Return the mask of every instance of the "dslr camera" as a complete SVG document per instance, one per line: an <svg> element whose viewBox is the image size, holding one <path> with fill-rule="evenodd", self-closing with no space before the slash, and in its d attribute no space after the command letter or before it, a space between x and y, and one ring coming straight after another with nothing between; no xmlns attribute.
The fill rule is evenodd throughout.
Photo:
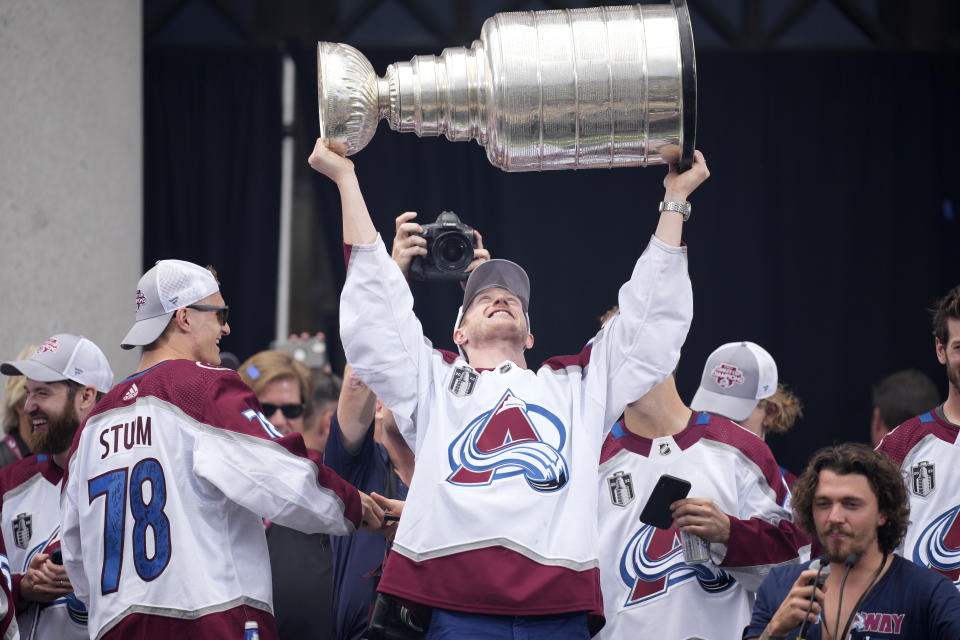
<svg viewBox="0 0 960 640"><path fill-rule="evenodd" d="M474 233L471 227L462 223L454 212L442 211L434 223L423 225L422 237L426 239L427 256L415 256L411 262L410 271L412 277L417 280L448 281L464 281L469 277L464 271L474 258Z"/></svg>
<svg viewBox="0 0 960 640"><path fill-rule="evenodd" d="M426 637L425 626L415 614L388 595L377 592L367 628L362 638L366 640L422 640Z"/></svg>

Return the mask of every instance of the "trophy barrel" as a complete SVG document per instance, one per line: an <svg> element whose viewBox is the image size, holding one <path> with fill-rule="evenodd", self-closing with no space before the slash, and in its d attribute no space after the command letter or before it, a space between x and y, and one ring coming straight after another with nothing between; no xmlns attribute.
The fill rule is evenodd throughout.
<svg viewBox="0 0 960 640"><path fill-rule="evenodd" d="M681 166L692 163L696 121L696 77L692 32L684 0L676 0L673 5L643 5L497 14L484 23L481 37L490 72L487 155L491 163L508 171L603 168L680 162Z"/></svg>

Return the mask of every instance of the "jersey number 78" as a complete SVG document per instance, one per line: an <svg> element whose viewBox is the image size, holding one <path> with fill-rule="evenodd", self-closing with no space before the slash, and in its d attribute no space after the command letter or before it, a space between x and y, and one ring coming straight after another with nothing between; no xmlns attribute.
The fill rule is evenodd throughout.
<svg viewBox="0 0 960 640"><path fill-rule="evenodd" d="M131 469L124 467L110 471L88 480L88 495L90 505L103 495L105 502L103 535L104 539L103 564L101 575L101 593L105 595L118 590L123 560L127 509L128 479L129 475L129 506L133 521L132 539L134 568L143 581L152 581L160 575L169 563L171 552L170 522L163 511L166 501L166 487L163 469L159 461L153 458L147 458L139 462ZM147 529L152 530L154 542L152 556L147 553ZM145 499L144 486L148 481L150 485L150 497Z"/></svg>

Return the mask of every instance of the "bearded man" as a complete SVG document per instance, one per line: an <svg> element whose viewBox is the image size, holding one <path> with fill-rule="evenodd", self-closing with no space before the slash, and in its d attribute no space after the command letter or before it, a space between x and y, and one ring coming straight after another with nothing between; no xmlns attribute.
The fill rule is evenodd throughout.
<svg viewBox="0 0 960 640"><path fill-rule="evenodd" d="M0 503L3 553L8 556L12 575L12 601L22 637L76 639L88 637L86 609L73 593L73 587L59 559L60 535L60 495L67 455L79 426L100 399L113 386L113 373L102 351L87 338L69 334L57 334L45 341L28 360L2 362L0 369L4 375L25 375L25 412L31 419L35 454L0 469Z"/></svg>
<svg viewBox="0 0 960 640"><path fill-rule="evenodd" d="M907 485L911 516L904 540L898 551L906 558L946 576L960 590L960 551L957 541L960 530L960 520L956 517L960 509L960 442L957 437L960 432L960 285L957 285L931 308L935 351L939 363L944 366L948 383L948 395L943 404L904 422L884 437L877 448L898 464Z"/></svg>

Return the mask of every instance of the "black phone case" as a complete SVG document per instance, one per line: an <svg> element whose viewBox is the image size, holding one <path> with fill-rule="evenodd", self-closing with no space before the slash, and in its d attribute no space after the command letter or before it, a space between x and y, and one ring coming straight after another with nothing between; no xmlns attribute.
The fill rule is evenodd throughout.
<svg viewBox="0 0 960 640"><path fill-rule="evenodd" d="M668 474L663 474L659 478L640 515L640 521L661 529L669 529L674 521L669 507L673 502L685 498L690 491L691 485L689 481L672 476Z"/></svg>

